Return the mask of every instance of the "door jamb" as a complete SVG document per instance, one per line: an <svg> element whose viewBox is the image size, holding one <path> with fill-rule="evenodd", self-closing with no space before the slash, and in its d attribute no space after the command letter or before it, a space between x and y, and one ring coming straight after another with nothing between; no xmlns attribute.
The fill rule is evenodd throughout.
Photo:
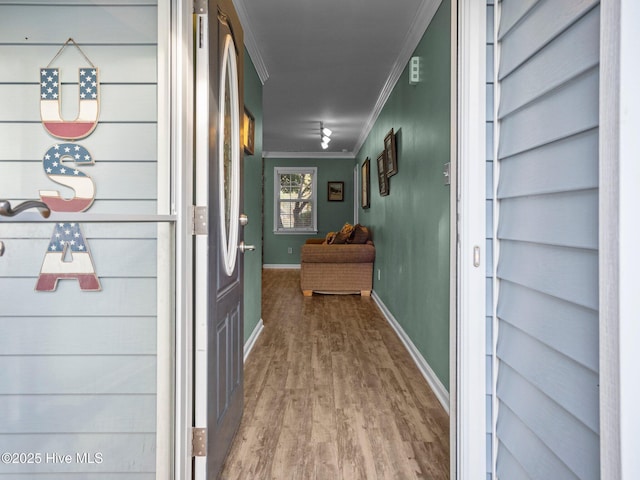
<svg viewBox="0 0 640 480"><path fill-rule="evenodd" d="M485 91L486 67L486 3L475 0L458 0L458 98L457 121L458 198L459 227L457 285L458 300L456 352L457 357L456 402L457 427L456 456L456 478L465 480L486 478L486 322L485 316L486 266L487 253L485 248L486 150L485 125L486 118Z"/></svg>
<svg viewBox="0 0 640 480"><path fill-rule="evenodd" d="M171 0L171 62L171 154L174 166L172 183L174 191L171 207L172 213L177 215L176 233L175 312L176 317L175 334L175 408L174 460L173 469L175 478L192 479L192 458L193 396L194 387L193 378L194 334L193 327L193 244L191 214L193 194L193 138L194 134L193 117L194 92L193 51L193 3L180 0Z"/></svg>
<svg viewBox="0 0 640 480"><path fill-rule="evenodd" d="M640 70L636 58L636 48L640 35L636 26L640 13L640 8L636 0L601 2L600 56L599 205L599 271L600 337L599 341L600 389L600 475L603 480L637 478L640 471L640 458L636 453L640 432L640 424L637 406L640 396L637 379L638 350L637 343L640 331L637 320L640 303L637 293L637 273L640 262L638 247L640 232L637 221L637 207L640 197L637 187L640 176L637 154L640 144L637 133L640 123L640 97L637 86Z"/></svg>

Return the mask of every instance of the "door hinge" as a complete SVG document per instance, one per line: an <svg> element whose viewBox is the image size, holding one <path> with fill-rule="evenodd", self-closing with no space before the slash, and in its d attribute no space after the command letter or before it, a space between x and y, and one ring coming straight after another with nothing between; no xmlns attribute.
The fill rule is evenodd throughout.
<svg viewBox="0 0 640 480"><path fill-rule="evenodd" d="M205 206L192 206L192 235L208 235L208 208Z"/></svg>
<svg viewBox="0 0 640 480"><path fill-rule="evenodd" d="M207 428L192 427L192 457L205 457L207 448Z"/></svg>
<svg viewBox="0 0 640 480"><path fill-rule="evenodd" d="M193 13L196 14L204 14L208 13L208 0L194 0L193 3Z"/></svg>

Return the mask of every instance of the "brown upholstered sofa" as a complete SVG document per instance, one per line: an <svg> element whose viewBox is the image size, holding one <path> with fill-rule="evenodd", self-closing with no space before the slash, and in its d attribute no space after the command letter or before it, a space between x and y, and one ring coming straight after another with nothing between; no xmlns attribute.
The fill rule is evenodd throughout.
<svg viewBox="0 0 640 480"><path fill-rule="evenodd" d="M312 296L313 292L339 294L359 293L363 296L371 296L373 273L373 264L375 257L375 248L372 240L366 240L366 243L354 243L328 244L326 239L309 239L301 248L301 271L300 275L301 289L305 296Z"/></svg>

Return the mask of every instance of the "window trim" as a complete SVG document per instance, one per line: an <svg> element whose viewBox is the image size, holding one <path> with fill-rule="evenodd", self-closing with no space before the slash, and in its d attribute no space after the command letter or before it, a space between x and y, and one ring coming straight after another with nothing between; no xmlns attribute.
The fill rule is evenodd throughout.
<svg viewBox="0 0 640 480"><path fill-rule="evenodd" d="M313 234L317 234L317 211L318 207L317 196L317 167L284 167L274 166L274 173L273 219L273 233L279 235ZM278 229L278 220L280 212L279 201L280 203L280 176L283 174L312 174L312 192L310 200L312 204L312 226L309 228L298 228Z"/></svg>

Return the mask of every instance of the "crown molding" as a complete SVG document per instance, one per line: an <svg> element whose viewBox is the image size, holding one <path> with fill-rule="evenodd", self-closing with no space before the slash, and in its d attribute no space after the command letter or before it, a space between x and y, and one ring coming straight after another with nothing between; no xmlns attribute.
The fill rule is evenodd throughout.
<svg viewBox="0 0 640 480"><path fill-rule="evenodd" d="M243 30L244 40L245 46L249 54L262 84L264 85L269 77L269 74L265 63L255 38L253 35L251 26L243 0L232 0L241 23Z"/></svg>
<svg viewBox="0 0 640 480"><path fill-rule="evenodd" d="M320 159L324 158L341 159L347 159L352 160L356 156L354 152L287 152L267 151L263 151L263 158L296 159Z"/></svg>
<svg viewBox="0 0 640 480"><path fill-rule="evenodd" d="M358 139L354 148L354 152L358 153L362 147L382 110L404 70L408 62L427 29L441 3L442 0L423 0L409 29L404 41L403 46L398 57L393 65L387 80L382 88L377 101Z"/></svg>

